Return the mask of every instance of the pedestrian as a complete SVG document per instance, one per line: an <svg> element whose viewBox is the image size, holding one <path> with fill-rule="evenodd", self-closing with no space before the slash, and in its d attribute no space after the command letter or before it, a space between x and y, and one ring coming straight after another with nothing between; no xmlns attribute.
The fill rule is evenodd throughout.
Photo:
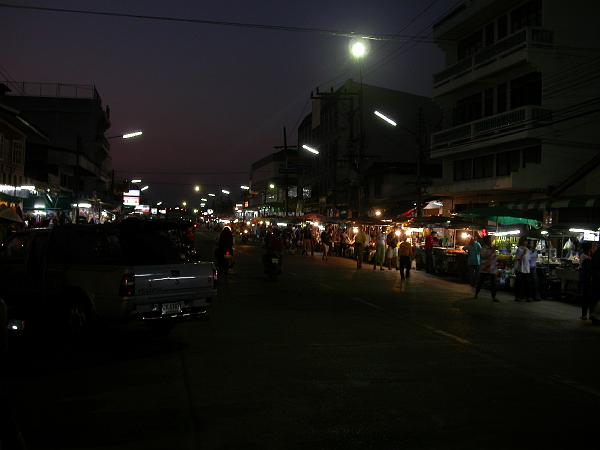
<svg viewBox="0 0 600 450"><path fill-rule="evenodd" d="M473 237L470 240L468 245L463 248L468 254L468 260L470 283L474 288L477 284L480 266L480 255L482 247L480 243Z"/></svg>
<svg viewBox="0 0 600 450"><path fill-rule="evenodd" d="M579 280L579 285L581 297L582 311L581 320L588 320L593 313L594 303L594 294L592 291L592 272L593 274L591 251L591 244L585 241L582 245L582 251L580 255Z"/></svg>
<svg viewBox="0 0 600 450"><path fill-rule="evenodd" d="M476 287L475 297L476 299L485 281L489 282L493 302L500 302L496 297L496 283L497 263L496 250L492 245L490 235L484 237L482 241L483 243L480 254L480 264L478 280Z"/></svg>
<svg viewBox="0 0 600 450"><path fill-rule="evenodd" d="M373 270L377 270L375 269L378 263L382 272L384 270L383 266L385 261L386 251L386 236L382 230L378 229L376 236L376 249L375 256L373 262Z"/></svg>
<svg viewBox="0 0 600 450"><path fill-rule="evenodd" d="M529 254L529 260L530 272L528 276L528 301L540 301L538 294L538 290L537 267L537 263L538 253L536 249L537 243L535 240L528 240Z"/></svg>
<svg viewBox="0 0 600 450"><path fill-rule="evenodd" d="M357 264L357 269L361 269L362 267L363 254L365 246L369 243L369 238L361 226L359 229L354 239L354 253L356 258Z"/></svg>
<svg viewBox="0 0 600 450"><path fill-rule="evenodd" d="M405 236L398 249L399 261L399 268L401 276L401 280L409 278L412 260L413 255L412 246L407 237Z"/></svg>
<svg viewBox="0 0 600 450"><path fill-rule="evenodd" d="M426 236L425 242L426 264L426 273L434 273L433 260L433 247L434 247L437 234L434 230Z"/></svg>
<svg viewBox="0 0 600 450"><path fill-rule="evenodd" d="M386 243L387 247L386 252L386 265L390 271L392 267L392 263L397 268L397 250L398 240L395 234L393 229L390 230L386 237Z"/></svg>
<svg viewBox="0 0 600 450"><path fill-rule="evenodd" d="M323 260L327 261L330 244L330 242L329 235L326 229L323 229L320 236L322 248L322 260Z"/></svg>
<svg viewBox="0 0 600 450"><path fill-rule="evenodd" d="M516 275L515 288L515 301L521 301L528 298L528 276L530 272L529 254L529 250L526 244L526 238L522 236L519 240L519 245L516 252L514 262L514 270Z"/></svg>
<svg viewBox="0 0 600 450"><path fill-rule="evenodd" d="M599 299L600 295L600 249L596 246L592 255L591 265L592 269L592 285L590 303L588 307L589 311L588 312L589 318L594 325L600 325L600 319L595 316L595 309Z"/></svg>
<svg viewBox="0 0 600 450"><path fill-rule="evenodd" d="M310 225L306 225L303 231L303 243L304 247L303 254L304 255L308 256L309 251L312 257L314 255L314 251L312 241L312 232L311 227Z"/></svg>

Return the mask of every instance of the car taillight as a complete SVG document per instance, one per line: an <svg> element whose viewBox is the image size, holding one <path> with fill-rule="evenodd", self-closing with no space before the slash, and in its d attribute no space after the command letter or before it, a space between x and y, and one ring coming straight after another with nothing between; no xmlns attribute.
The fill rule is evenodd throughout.
<svg viewBox="0 0 600 450"><path fill-rule="evenodd" d="M135 274L124 274L122 277L119 291L119 295L123 297L129 297L135 295Z"/></svg>

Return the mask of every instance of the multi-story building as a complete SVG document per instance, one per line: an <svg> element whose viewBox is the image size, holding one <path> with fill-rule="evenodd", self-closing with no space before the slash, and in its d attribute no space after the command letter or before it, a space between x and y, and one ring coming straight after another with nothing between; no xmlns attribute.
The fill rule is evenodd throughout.
<svg viewBox="0 0 600 450"><path fill-rule="evenodd" d="M107 199L111 197L112 167L109 142L103 133L110 127L110 112L108 107L103 108L101 99L95 86L48 83L15 83L16 89L4 96L2 101L19 111L24 118L42 131L49 138L45 140L37 136L31 136L27 141L26 148L25 175L35 181L36 185L80 199Z"/></svg>
<svg viewBox="0 0 600 450"><path fill-rule="evenodd" d="M353 217L371 215L377 210L390 218L412 207L417 198L416 188L417 159L421 153L423 180L442 175L439 163L429 163L427 152L422 144L427 130L435 129L439 122L439 110L429 98L347 80L339 89L326 92L317 92L313 97L312 111L301 123L298 130L298 145L303 164L310 168L300 172L302 208L305 212L315 212L332 217ZM319 151L318 156L302 149L302 145L307 145ZM395 125L382 119L382 115L391 120Z"/></svg>
<svg viewBox="0 0 600 450"><path fill-rule="evenodd" d="M247 197L248 205L246 209L262 216L278 215L276 216L296 215L302 211L297 211L297 199L299 194L298 187L298 167L299 162L298 153L294 147L286 150L279 150L253 163L251 167L250 182L250 190Z"/></svg>
<svg viewBox="0 0 600 450"><path fill-rule="evenodd" d="M579 183L579 190L572 188L575 177L589 176L598 165L600 134L597 125L600 97L600 60L597 52L600 47L600 29L597 25L600 3L581 0L566 2L554 0L471 0L464 2L434 25L434 35L446 58L446 68L433 76L433 100L443 109L442 129L431 136L431 157L443 162L443 180L436 188L436 193L446 198L444 209L457 211L494 204L533 204L540 199L546 205L568 192L570 196L600 195L599 183Z"/></svg>
<svg viewBox="0 0 600 450"><path fill-rule="evenodd" d="M36 128L21 117L18 111L0 102L0 202L2 206L20 204L23 198L28 198L30 193L33 189L29 187L32 182L25 174L25 162L26 158L25 147L28 136L36 136L42 139L46 139ZM0 83L0 91L5 93L8 88Z"/></svg>

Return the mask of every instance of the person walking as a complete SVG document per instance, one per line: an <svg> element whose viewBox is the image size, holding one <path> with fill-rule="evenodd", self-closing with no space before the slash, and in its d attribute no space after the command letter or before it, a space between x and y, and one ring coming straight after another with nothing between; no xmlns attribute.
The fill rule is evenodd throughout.
<svg viewBox="0 0 600 450"><path fill-rule="evenodd" d="M489 282L493 302L500 302L496 297L496 283L497 263L496 250L492 247L490 235L483 238L483 245L480 254L480 262L479 275L476 287L475 298L477 298L485 281Z"/></svg>
<svg viewBox="0 0 600 450"><path fill-rule="evenodd" d="M363 254L365 246L368 244L368 237L362 227L359 227L359 230L354 239L354 251L357 263L357 269L361 269L362 267Z"/></svg>
<svg viewBox="0 0 600 450"><path fill-rule="evenodd" d="M378 263L382 272L384 270L383 266L385 261L386 251L386 235L382 231L378 229L376 237L376 251L375 256L373 262L373 270L377 270L375 269Z"/></svg>
<svg viewBox="0 0 600 450"><path fill-rule="evenodd" d="M327 262L330 245L330 237L326 228L321 233L320 237L321 241L321 244L323 248L322 255L322 260L326 260Z"/></svg>
<svg viewBox="0 0 600 450"><path fill-rule="evenodd" d="M521 301L528 298L528 276L530 272L529 254L529 250L526 245L526 238L522 237L519 241L519 245L515 254L514 267L516 276L515 289L515 301Z"/></svg>
<svg viewBox="0 0 600 450"><path fill-rule="evenodd" d="M401 280L409 279L410 273L411 265L413 254L412 246L407 237L405 236L398 249L399 261L399 268L401 276Z"/></svg>
<svg viewBox="0 0 600 450"><path fill-rule="evenodd" d="M469 244L463 248L468 254L468 261L470 281L471 286L475 287L477 285L479 273L480 265L480 254L482 249L481 245L475 238L471 238Z"/></svg>
<svg viewBox="0 0 600 450"><path fill-rule="evenodd" d="M386 252L386 263L388 270L392 270L392 263L396 268L398 264L397 259L397 250L398 240L395 234L394 235L394 230L390 230L386 237L386 243L387 247Z"/></svg>
<svg viewBox="0 0 600 450"><path fill-rule="evenodd" d="M430 273L434 273L433 262L433 248L435 244L435 240L438 232L432 231L425 239L426 266L426 272L432 274Z"/></svg>
<svg viewBox="0 0 600 450"><path fill-rule="evenodd" d="M308 255L310 251L311 256L313 256L314 252L312 242L312 232L311 227L310 225L306 225L303 231L303 255L309 256Z"/></svg>
<svg viewBox="0 0 600 450"><path fill-rule="evenodd" d="M528 301L540 301L538 294L537 264L538 253L536 249L537 243L535 240L528 240L529 256L529 260L530 272L528 276Z"/></svg>
<svg viewBox="0 0 600 450"><path fill-rule="evenodd" d="M588 241L582 244L582 251L580 255L579 280L579 285L581 296L582 311L581 320L588 320L589 316L593 314L593 310L594 306L592 288L592 268L591 245Z"/></svg>

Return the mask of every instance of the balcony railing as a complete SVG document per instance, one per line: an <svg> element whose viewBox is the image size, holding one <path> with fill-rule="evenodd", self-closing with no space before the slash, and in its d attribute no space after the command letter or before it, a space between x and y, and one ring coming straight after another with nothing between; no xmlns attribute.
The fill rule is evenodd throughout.
<svg viewBox="0 0 600 450"><path fill-rule="evenodd" d="M464 144L468 144L473 139L489 135L495 135L500 138L504 132L520 129L528 129L552 119L552 111L536 106L524 106L522 107L455 127L441 131L432 135L431 141L432 145L432 150Z"/></svg>
<svg viewBox="0 0 600 450"><path fill-rule="evenodd" d="M450 66L444 70L434 75L434 85L441 85L453 79L475 70L479 67L489 64L500 58L504 57L522 48L529 47L536 47L553 45L554 40L553 31L539 28L525 28L514 33L490 46L483 49L473 55L462 60Z"/></svg>
<svg viewBox="0 0 600 450"><path fill-rule="evenodd" d="M94 99L99 99L99 95L94 85L85 85L41 82L15 82L11 84L15 89L8 95L21 96L45 97L58 98Z"/></svg>

